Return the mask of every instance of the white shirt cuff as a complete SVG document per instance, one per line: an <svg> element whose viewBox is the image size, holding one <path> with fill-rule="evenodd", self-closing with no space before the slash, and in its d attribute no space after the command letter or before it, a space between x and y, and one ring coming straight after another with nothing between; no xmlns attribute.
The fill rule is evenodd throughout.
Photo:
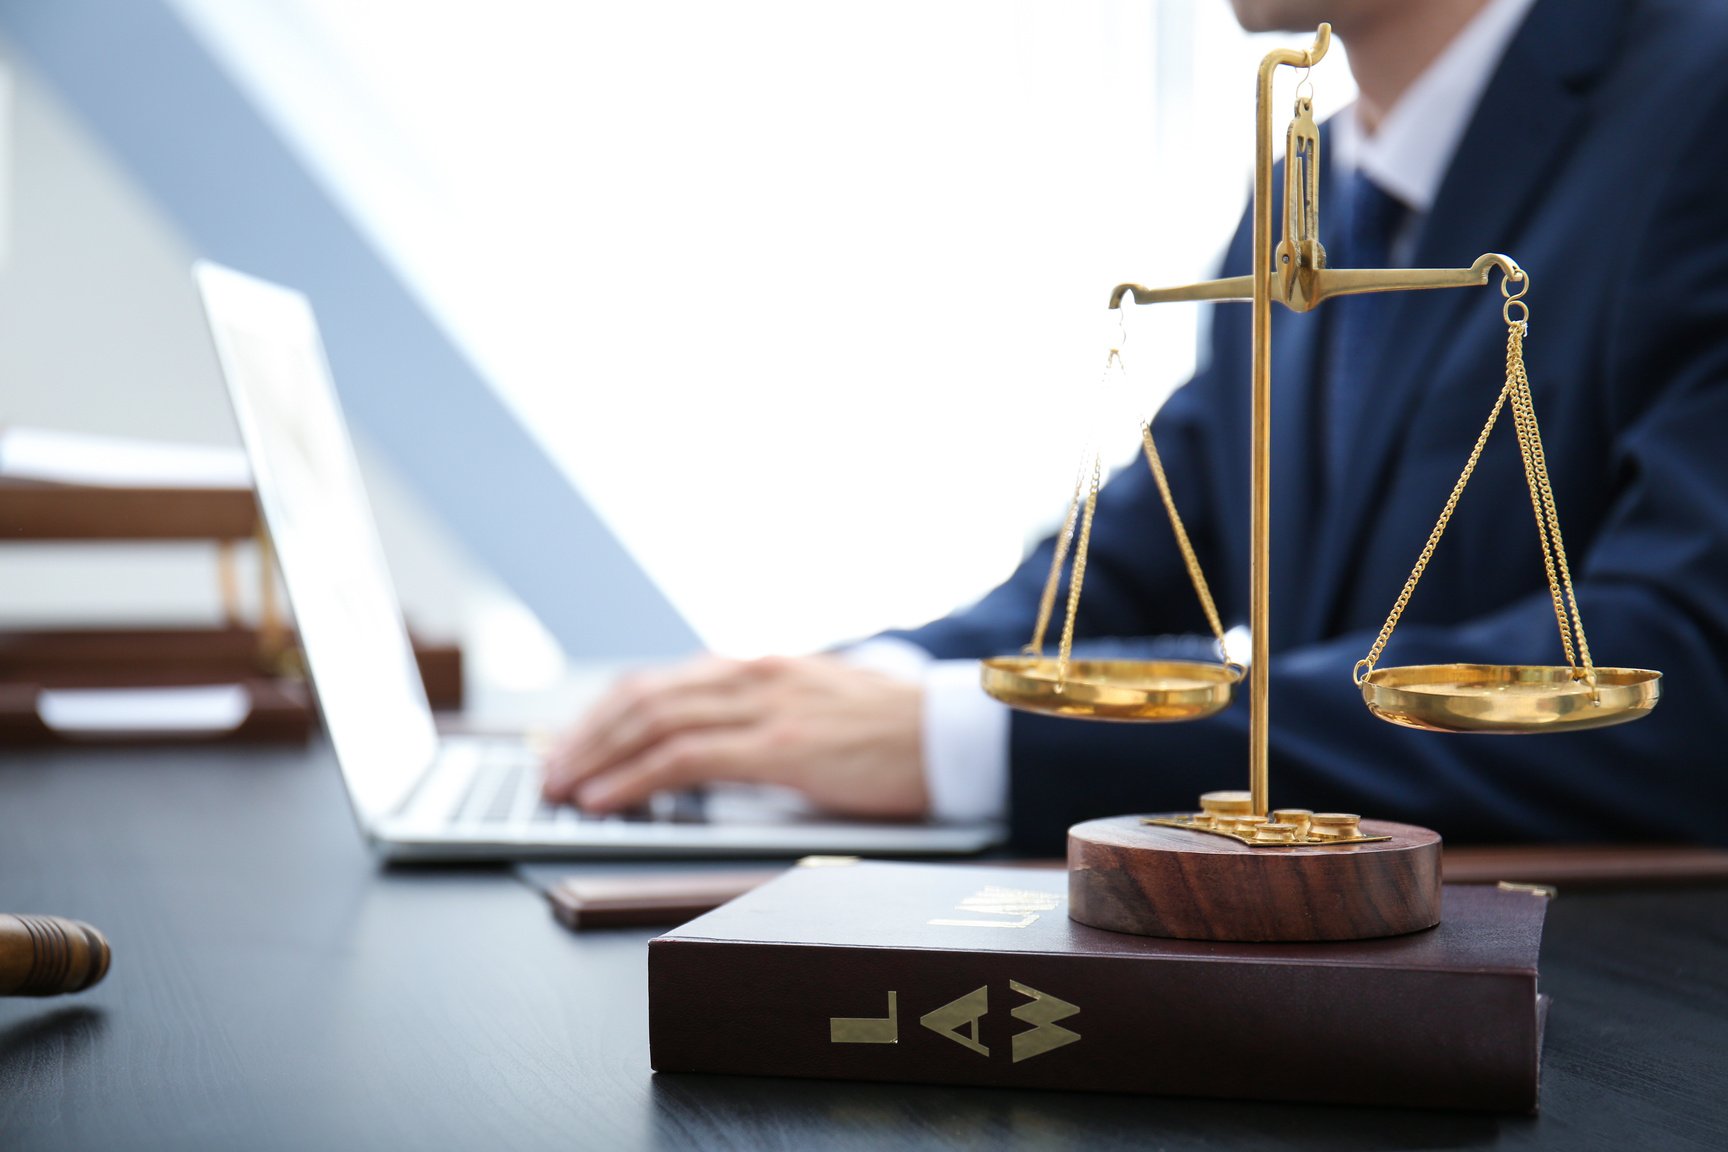
<svg viewBox="0 0 1728 1152"><path fill-rule="evenodd" d="M944 823L998 822L1006 817L1008 806L1008 767L1009 709L983 693L977 660L934 660L926 651L907 641L878 637L840 651L838 655L850 663L923 684L922 750L931 817Z"/></svg>
<svg viewBox="0 0 1728 1152"><path fill-rule="evenodd" d="M927 651L908 641L891 638L878 637L838 650L832 653L849 664L883 673L904 681L922 681L926 668L935 661Z"/></svg>
<svg viewBox="0 0 1728 1152"><path fill-rule="evenodd" d="M922 735L926 782L933 819L950 823L970 823L1003 820L1008 810L1009 708L985 694L980 683L979 663L975 660L932 661L925 671Z"/></svg>

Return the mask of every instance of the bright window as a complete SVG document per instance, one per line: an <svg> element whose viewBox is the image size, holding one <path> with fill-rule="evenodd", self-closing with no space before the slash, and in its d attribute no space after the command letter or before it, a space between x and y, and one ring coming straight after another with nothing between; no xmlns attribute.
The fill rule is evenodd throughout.
<svg viewBox="0 0 1728 1152"><path fill-rule="evenodd" d="M1239 33L1221 0L1041 2L886 0L860 5L768 0L631 4L512 0L461 4L406 0L175 0L710 645L732 652L807 649L938 614L987 590L1061 511L1080 443L1079 405L1096 385L1110 331L1102 303L1116 281L1179 282L1208 275L1245 202L1252 141L1252 70L1265 45ZM1194 315L1173 308L1134 316L1128 352L1138 406L1148 409L1193 367ZM1323 112L1353 96L1343 63L1330 61L1316 87Z"/></svg>

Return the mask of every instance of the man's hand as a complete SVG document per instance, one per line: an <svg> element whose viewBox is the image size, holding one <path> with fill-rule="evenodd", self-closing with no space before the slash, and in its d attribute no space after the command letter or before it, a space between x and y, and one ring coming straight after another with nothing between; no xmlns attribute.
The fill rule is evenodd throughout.
<svg viewBox="0 0 1728 1152"><path fill-rule="evenodd" d="M655 792L688 788L715 780L785 785L801 790L819 807L838 813L885 818L922 818L929 808L921 749L921 687L826 656L738 661L709 657L671 668L637 673L619 680L599 703L556 744L545 765L544 794L549 801L574 803L586 810L605 813L636 806Z"/></svg>

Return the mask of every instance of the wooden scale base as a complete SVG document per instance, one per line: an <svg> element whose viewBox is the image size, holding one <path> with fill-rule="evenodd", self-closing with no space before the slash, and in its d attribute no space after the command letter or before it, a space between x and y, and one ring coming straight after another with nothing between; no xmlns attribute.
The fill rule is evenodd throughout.
<svg viewBox="0 0 1728 1152"><path fill-rule="evenodd" d="M1351 843L1274 843L1192 827L1196 813L1166 817L1119 816L1080 823L1069 830L1069 917L1081 924L1131 937L1165 938L1133 963L1141 999L1183 989L1178 1015L1199 1022L1225 1050L1217 1096L1265 1099L1280 1075L1312 1076L1337 1103L1386 1103L1371 1087L1384 1079L1428 1094L1419 1106L1528 1113L1537 1109L1547 997L1539 992L1538 955L1548 892L1529 885L1441 885L1441 837L1428 829L1384 821L1359 821ZM1352 1022L1346 1038L1316 1043L1318 1025L1344 1015ZM1206 1061L1218 1051L1206 1042L1193 1046L1191 1058ZM1195 979L1202 972L1218 972L1215 984Z"/></svg>
<svg viewBox="0 0 1728 1152"><path fill-rule="evenodd" d="M1233 837L1150 823L1141 816L1119 816L1082 823L1070 829L1068 839L1069 916L1079 923L1111 931L1176 939L1251 942L1347 941L1399 935L1434 927L1441 919L1441 837L1430 829L1381 821L1361 821L1361 844L1251 846Z"/></svg>

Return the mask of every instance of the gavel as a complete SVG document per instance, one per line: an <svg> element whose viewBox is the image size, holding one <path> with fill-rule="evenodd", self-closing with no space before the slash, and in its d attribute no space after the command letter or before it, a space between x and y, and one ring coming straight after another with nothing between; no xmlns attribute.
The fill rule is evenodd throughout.
<svg viewBox="0 0 1728 1152"><path fill-rule="evenodd" d="M110 946L100 931L83 922L60 917L0 914L0 996L50 996L84 991L101 981L110 964Z"/></svg>

